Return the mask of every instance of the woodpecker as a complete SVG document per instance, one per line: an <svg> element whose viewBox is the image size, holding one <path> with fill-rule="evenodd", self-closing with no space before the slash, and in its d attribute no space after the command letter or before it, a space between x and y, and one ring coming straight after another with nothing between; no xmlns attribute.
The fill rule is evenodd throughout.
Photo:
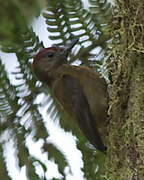
<svg viewBox="0 0 144 180"><path fill-rule="evenodd" d="M34 57L32 66L35 76L36 74L37 79L47 84L53 93L55 97L61 105L66 112L74 119L83 133L92 145L93 144L100 152L106 153L106 147L102 138L103 134L102 130L105 125L106 127L107 117L107 98L108 100L107 91L107 85L104 79L100 77L98 73L87 67L81 66L76 66L68 64L67 61L68 54L78 41L78 39L72 39L71 42L62 47L54 46L46 48L41 49Z"/></svg>

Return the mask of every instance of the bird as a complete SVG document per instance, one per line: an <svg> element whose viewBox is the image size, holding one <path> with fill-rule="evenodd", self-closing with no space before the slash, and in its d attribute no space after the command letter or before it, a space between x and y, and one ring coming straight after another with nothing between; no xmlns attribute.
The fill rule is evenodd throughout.
<svg viewBox="0 0 144 180"><path fill-rule="evenodd" d="M99 73L86 66L79 66L68 64L68 59L67 61L68 56L72 49L77 43L80 40L76 38L71 40L70 42L61 47L55 45L47 48L42 48L33 58L32 68L35 75L38 80L48 85L54 96L58 102L62 107L66 113L68 113L77 124L80 129L90 143L98 150L106 154L107 147L104 143L103 137L105 133L103 132L106 127L107 119L108 98L107 89L107 84L105 80L99 74Z"/></svg>

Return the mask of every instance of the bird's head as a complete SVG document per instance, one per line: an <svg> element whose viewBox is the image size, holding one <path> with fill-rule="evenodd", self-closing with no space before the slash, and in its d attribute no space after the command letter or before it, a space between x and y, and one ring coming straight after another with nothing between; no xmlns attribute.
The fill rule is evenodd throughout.
<svg viewBox="0 0 144 180"><path fill-rule="evenodd" d="M34 55L33 59L33 64L32 64L34 72L39 80L42 81L46 80L51 73L55 71L58 67L67 62L67 57L71 50L75 45L78 41L78 39L74 39L70 41L72 42L66 44L65 46L61 47L53 46L48 48L44 48L39 51L36 55Z"/></svg>

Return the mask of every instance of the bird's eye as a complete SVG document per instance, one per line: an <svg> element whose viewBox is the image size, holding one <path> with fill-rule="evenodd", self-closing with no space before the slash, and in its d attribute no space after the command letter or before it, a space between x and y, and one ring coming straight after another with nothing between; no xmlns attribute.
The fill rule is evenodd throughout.
<svg viewBox="0 0 144 180"><path fill-rule="evenodd" d="M54 56L54 52L49 52L45 55L48 57L53 57Z"/></svg>

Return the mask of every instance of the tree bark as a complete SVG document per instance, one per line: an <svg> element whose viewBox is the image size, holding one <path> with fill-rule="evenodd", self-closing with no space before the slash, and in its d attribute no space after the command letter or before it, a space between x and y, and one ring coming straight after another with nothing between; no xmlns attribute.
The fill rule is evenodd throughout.
<svg viewBox="0 0 144 180"><path fill-rule="evenodd" d="M117 0L117 5L114 11L112 30L114 39L113 40L111 54L109 61L108 67L109 71L109 76L111 80L112 87L111 92L111 96L109 104L109 118L110 120L108 129L109 135L109 139L108 151L106 161L106 166L107 170L106 175L106 179L113 180L144 180L144 1L142 0Z"/></svg>

